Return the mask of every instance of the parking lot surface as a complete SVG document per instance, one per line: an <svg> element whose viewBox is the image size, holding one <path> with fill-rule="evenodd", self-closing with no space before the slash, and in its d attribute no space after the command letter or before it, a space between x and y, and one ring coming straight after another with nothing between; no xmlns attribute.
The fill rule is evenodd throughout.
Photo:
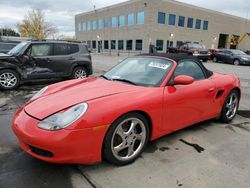
<svg viewBox="0 0 250 188"><path fill-rule="evenodd" d="M236 66L209 62L204 65L211 70L219 72L235 74L241 79L242 89L242 98L240 106L239 113L233 122L229 124L222 124L216 120L212 120L201 123L161 138L149 144L146 150L136 162L130 165L122 167L113 166L104 162L100 164L85 166L87 165L57 165L43 162L33 158L22 151L17 144L16 138L10 129L11 119L15 111L22 105L38 90L44 86L54 82L54 81L34 83L28 83L22 86L17 91L0 91L0 188L15 187L77 187L171 187L202 187L206 188L225 187L229 188L242 187L249 187L250 183L250 84L250 66ZM102 74L127 56L93 55L94 76Z"/></svg>

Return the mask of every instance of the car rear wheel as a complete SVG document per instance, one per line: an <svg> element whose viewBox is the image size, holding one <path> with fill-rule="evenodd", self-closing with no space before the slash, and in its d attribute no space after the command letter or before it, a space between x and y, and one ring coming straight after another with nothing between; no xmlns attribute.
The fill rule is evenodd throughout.
<svg viewBox="0 0 250 188"><path fill-rule="evenodd" d="M222 109L221 116L220 118L222 122L227 123L231 122L233 120L237 113L239 105L239 93L235 90L234 90L230 92L230 93L227 97L225 101Z"/></svg>
<svg viewBox="0 0 250 188"><path fill-rule="evenodd" d="M88 77L88 73L86 69L83 67L78 67L74 68L72 75L72 78L75 79L80 79Z"/></svg>
<svg viewBox="0 0 250 188"><path fill-rule="evenodd" d="M214 64L215 63L217 62L217 58L215 56L213 59Z"/></svg>
<svg viewBox="0 0 250 188"><path fill-rule="evenodd" d="M0 71L0 89L8 90L15 89L19 86L20 82L20 78L18 74L17 72L16 74L16 72L12 70L7 69L5 70Z"/></svg>
<svg viewBox="0 0 250 188"><path fill-rule="evenodd" d="M143 115L136 113L129 113L116 120L111 126L108 131L105 137L104 142L103 153L103 157L109 162L116 165L125 165L131 163L137 159L140 155L144 149L148 141L149 137L149 126L147 121Z"/></svg>
<svg viewBox="0 0 250 188"><path fill-rule="evenodd" d="M234 65L239 66L240 65L240 61L237 59L235 60L234 61Z"/></svg>

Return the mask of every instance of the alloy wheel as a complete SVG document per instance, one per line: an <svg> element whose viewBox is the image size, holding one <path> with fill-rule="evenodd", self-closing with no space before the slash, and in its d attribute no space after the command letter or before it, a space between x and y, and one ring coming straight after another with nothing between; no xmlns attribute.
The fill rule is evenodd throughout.
<svg viewBox="0 0 250 188"><path fill-rule="evenodd" d="M85 70L81 69L79 69L75 71L74 78L76 79L80 79L88 77L87 76L87 72L86 74Z"/></svg>
<svg viewBox="0 0 250 188"><path fill-rule="evenodd" d="M240 61L239 60L235 60L234 63L234 65L238 66L240 63Z"/></svg>
<svg viewBox="0 0 250 188"><path fill-rule="evenodd" d="M140 119L136 118L128 118L120 123L117 127L112 137L111 144L111 149L113 154L115 158L122 161L126 161L130 160L135 157L138 153L140 153L143 148L146 141L147 132L144 124Z"/></svg>
<svg viewBox="0 0 250 188"><path fill-rule="evenodd" d="M7 88L11 88L15 86L17 84L18 80L17 78L13 73L9 72L5 72L1 74L0 77L0 83L2 87Z"/></svg>
<svg viewBox="0 0 250 188"><path fill-rule="evenodd" d="M231 93L231 95L230 95L226 104L226 116L228 119L232 119L235 115L237 111L239 101L238 97L236 93Z"/></svg>

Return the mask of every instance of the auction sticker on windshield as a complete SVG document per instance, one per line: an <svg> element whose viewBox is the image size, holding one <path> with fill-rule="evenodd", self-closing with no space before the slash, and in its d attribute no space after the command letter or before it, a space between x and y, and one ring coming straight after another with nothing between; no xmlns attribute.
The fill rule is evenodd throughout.
<svg viewBox="0 0 250 188"><path fill-rule="evenodd" d="M165 70L169 67L169 65L161 63L153 62L152 62L147 66L157 68Z"/></svg>

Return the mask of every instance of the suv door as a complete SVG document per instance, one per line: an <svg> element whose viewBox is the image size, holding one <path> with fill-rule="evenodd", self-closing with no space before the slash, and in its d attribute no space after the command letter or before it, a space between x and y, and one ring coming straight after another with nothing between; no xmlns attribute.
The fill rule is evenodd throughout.
<svg viewBox="0 0 250 188"><path fill-rule="evenodd" d="M206 78L204 73L202 69L199 64L194 61L190 60L186 60L180 63L179 63L174 73L173 78L179 75L185 75L193 77L195 80L192 84L188 85L177 85L169 86L165 87L164 94L164 107L165 115L163 116L165 128L163 128L167 130L174 131L199 122L206 120L213 117L215 109L213 109L214 98L215 94L215 85L211 80Z"/></svg>
<svg viewBox="0 0 250 188"><path fill-rule="evenodd" d="M49 78L53 78L55 75L55 74L53 70L53 66L52 63L50 59L52 54L52 51L53 47L51 43L34 43L32 44L31 44L26 53L29 58L29 64L31 64L31 66L27 66L25 70L28 79L38 78L37 79Z"/></svg>
<svg viewBox="0 0 250 188"><path fill-rule="evenodd" d="M71 68L73 64L77 59L79 50L79 46L77 44L63 43L54 43L53 48L53 55L51 58L53 65L54 72L55 72L57 77L62 77L67 76L71 74Z"/></svg>

